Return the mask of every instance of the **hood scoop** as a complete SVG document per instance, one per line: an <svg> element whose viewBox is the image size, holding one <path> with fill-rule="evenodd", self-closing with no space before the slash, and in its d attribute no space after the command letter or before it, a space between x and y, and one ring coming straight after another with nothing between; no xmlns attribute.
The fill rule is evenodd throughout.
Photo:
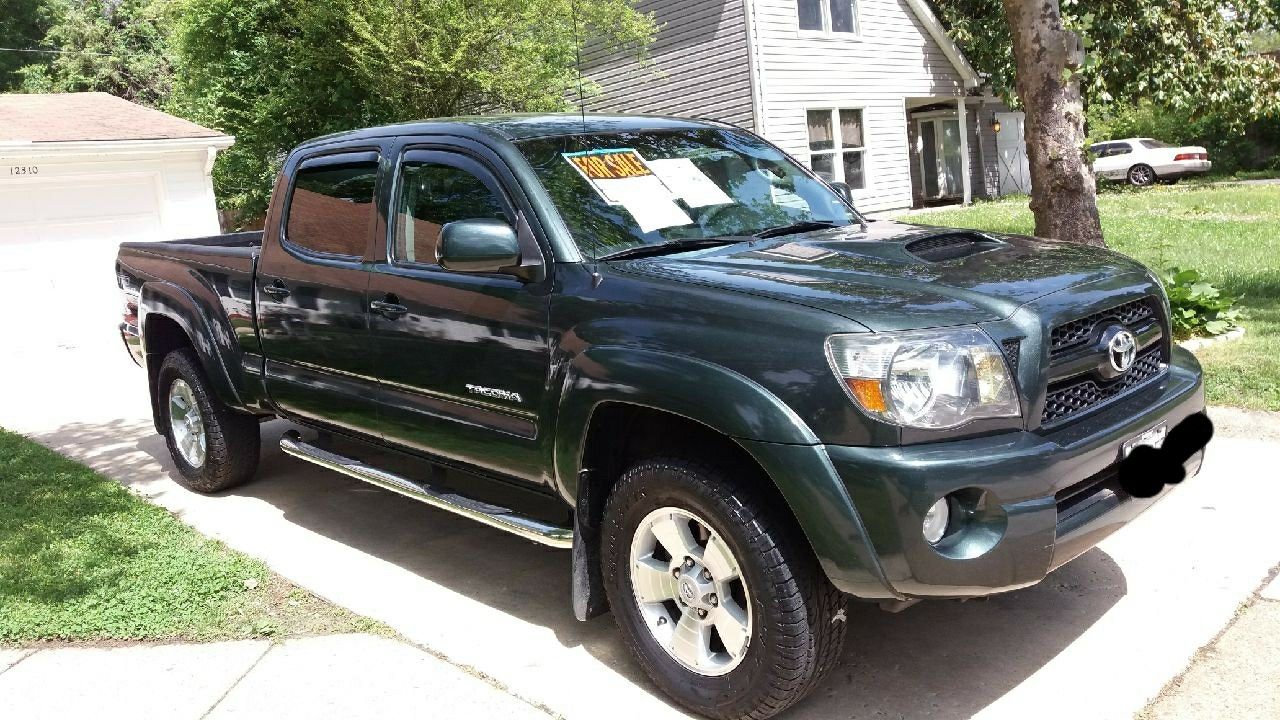
<svg viewBox="0 0 1280 720"><path fill-rule="evenodd" d="M947 232L933 235L907 243L904 248L907 252L921 260L931 263L938 263L963 258L1004 246L1004 242L983 234L974 232Z"/></svg>

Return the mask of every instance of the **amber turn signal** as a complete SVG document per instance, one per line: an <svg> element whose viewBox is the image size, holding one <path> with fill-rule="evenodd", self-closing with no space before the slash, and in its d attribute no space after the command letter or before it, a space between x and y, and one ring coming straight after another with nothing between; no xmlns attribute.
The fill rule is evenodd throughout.
<svg viewBox="0 0 1280 720"><path fill-rule="evenodd" d="M845 381L857 400L865 410L877 412L886 412L888 408L882 389L882 382L877 379L870 379L852 378Z"/></svg>

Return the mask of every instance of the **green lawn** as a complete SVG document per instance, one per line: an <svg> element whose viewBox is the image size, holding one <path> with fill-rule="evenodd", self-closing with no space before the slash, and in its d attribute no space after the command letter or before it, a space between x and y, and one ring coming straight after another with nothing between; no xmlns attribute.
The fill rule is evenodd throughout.
<svg viewBox="0 0 1280 720"><path fill-rule="evenodd" d="M260 562L202 536L159 507L151 505L108 478L20 436L0 429L0 645L46 640L171 639L202 640L353 631L385 631L372 623L326 603L274 575Z"/></svg>
<svg viewBox="0 0 1280 720"><path fill-rule="evenodd" d="M1112 248L1159 270L1173 266L1198 269L1227 293L1244 296L1240 304L1247 312L1245 340L1207 349L1198 354L1207 370L1207 389L1210 403L1256 409L1280 410L1280 186L1158 187L1136 192L1107 192L1098 197L1106 241ZM1031 234L1035 225L1024 198L1010 198L953 210L915 214L903 219L909 222Z"/></svg>

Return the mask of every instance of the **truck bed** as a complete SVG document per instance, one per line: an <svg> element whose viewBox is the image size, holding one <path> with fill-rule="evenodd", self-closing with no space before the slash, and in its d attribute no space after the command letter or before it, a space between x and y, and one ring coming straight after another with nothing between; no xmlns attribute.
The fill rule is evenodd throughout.
<svg viewBox="0 0 1280 720"><path fill-rule="evenodd" d="M255 268L261 249L263 233L258 231L158 242L127 242L120 245L116 266L117 282L122 291L133 298L144 316L152 306L163 306L174 302L165 298L190 297L189 311L204 316L187 318L193 325L211 328L223 360L237 366L247 355L259 353L253 309ZM139 324L124 329L126 343L139 361L141 349L136 337L141 329L140 317L132 322Z"/></svg>
<svg viewBox="0 0 1280 720"><path fill-rule="evenodd" d="M219 248L233 250L256 250L261 248L263 235L262 231L245 231L204 237L154 242L127 242L120 245L121 249L142 250L164 248L160 253L165 254L170 248L175 249L186 246L190 246L208 249Z"/></svg>

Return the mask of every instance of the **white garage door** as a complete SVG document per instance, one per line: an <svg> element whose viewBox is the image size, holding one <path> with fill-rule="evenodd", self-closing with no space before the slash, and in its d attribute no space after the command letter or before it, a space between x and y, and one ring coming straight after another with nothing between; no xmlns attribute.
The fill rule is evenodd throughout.
<svg viewBox="0 0 1280 720"><path fill-rule="evenodd" d="M114 334L120 315L120 303L115 286L114 260L120 241L161 239L160 198L154 173L124 176L29 178L18 181L0 180L0 302L6 307L41 307L39 321L27 324L31 333L23 343L74 347L89 342L100 342ZM0 350L23 352L25 348L14 345Z"/></svg>
<svg viewBox="0 0 1280 720"><path fill-rule="evenodd" d="M144 240L157 239L161 228L159 195L155 175L141 175L9 180L0 183L0 245L90 240L111 244L132 239Z"/></svg>

